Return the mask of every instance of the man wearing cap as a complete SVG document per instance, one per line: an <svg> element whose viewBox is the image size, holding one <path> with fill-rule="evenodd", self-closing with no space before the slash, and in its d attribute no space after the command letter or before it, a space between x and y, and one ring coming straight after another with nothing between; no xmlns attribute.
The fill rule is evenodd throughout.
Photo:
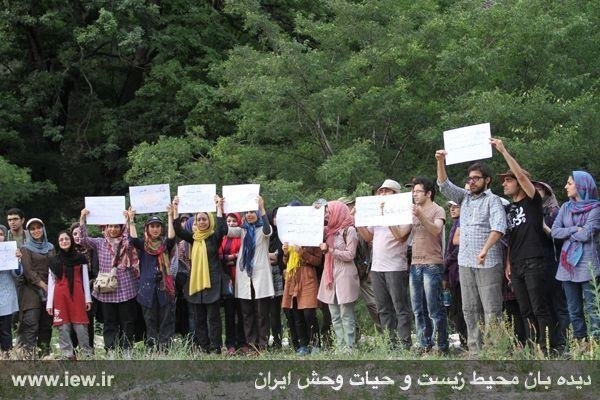
<svg viewBox="0 0 600 400"><path fill-rule="evenodd" d="M489 141L505 159L511 169L504 174L500 174L505 195L512 199L512 203L506 206L509 239L508 244L508 254L505 270L505 276L511 283L524 321L526 341L537 343L544 349L546 340L552 329L552 322L545 292L550 277L546 271L543 244L544 237L543 224L543 201L530 179L529 173L520 167L517 161L509 153L500 139L493 138Z"/></svg>
<svg viewBox="0 0 600 400"><path fill-rule="evenodd" d="M411 225L404 225L400 226L385 226L357 227L357 231L364 240L372 244L372 256L371 279L382 328L387 329L393 346L397 344L399 338L404 349L411 349L411 316L412 312L409 300L409 283L408 268L406 256L407 246L407 239L410 233ZM387 178L377 190L377 195L393 195L401 192L401 187L398 182Z"/></svg>
<svg viewBox="0 0 600 400"><path fill-rule="evenodd" d="M469 189L458 187L449 181L445 167L446 150L438 150L435 154L437 165L437 180L441 193L449 199L461 205L460 224L460 246L458 256L459 276L462 293L463 312L467 328L467 344L472 355L476 355L482 344L482 340L479 328L480 321L483 317L487 331L491 322L500 320L502 316L502 300L503 256L499 241L506 229L506 215L499 196L493 194L489 188L491 181L491 172L485 164L475 163L469 167L466 181L469 185Z"/></svg>

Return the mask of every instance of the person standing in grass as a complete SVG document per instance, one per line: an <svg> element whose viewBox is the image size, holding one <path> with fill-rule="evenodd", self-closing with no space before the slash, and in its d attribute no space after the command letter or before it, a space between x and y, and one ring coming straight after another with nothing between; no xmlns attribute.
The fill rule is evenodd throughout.
<svg viewBox="0 0 600 400"><path fill-rule="evenodd" d="M17 270L0 270L0 360L4 358L7 352L11 350L13 346L12 341L12 322L13 314L19 311L17 292L16 279L22 272L20 260L19 261ZM8 234L8 230L4 225L0 225L0 242L6 241Z"/></svg>
<svg viewBox="0 0 600 400"><path fill-rule="evenodd" d="M600 231L600 203L596 184L592 176L584 171L573 171L569 177L565 186L566 192L569 200L562 205L551 229L552 237L564 240L561 251L559 265L556 278L562 282L573 332L574 338L581 341L587 340L589 335L600 341L600 312L598 308L598 301L600 281L600 260L598 235ZM589 332L587 325L584 310L589 315Z"/></svg>
<svg viewBox="0 0 600 400"><path fill-rule="evenodd" d="M92 301L90 291L87 261L84 255L75 250L75 243L71 234L65 230L58 234L58 251L56 256L51 259L48 286L48 294L46 309L49 315L53 316L53 325L57 328L59 336L59 347L64 359L76 360L71 334L71 328L75 331L80 349L84 356L90 356L92 352L88 336L88 327L89 321L87 313L91 307Z"/></svg>
<svg viewBox="0 0 600 400"><path fill-rule="evenodd" d="M354 220L347 206L339 201L329 201L325 209L325 241L319 246L325 256L323 276L322 275L317 298L328 305L332 318L332 324L336 336L337 348L354 349L356 344L356 328L355 303L360 294L360 284L356 267L354 263L358 238L354 224Z"/></svg>

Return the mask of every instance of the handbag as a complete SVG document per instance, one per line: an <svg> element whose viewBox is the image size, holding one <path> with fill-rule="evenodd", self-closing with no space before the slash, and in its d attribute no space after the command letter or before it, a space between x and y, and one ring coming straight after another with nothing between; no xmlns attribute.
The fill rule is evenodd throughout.
<svg viewBox="0 0 600 400"><path fill-rule="evenodd" d="M93 287L93 291L99 293L111 293L116 291L118 286L118 282L116 274L116 267L113 267L109 273L99 273L94 282Z"/></svg>
<svg viewBox="0 0 600 400"><path fill-rule="evenodd" d="M93 291L97 293L111 293L116 291L118 286L118 282L116 272L119 259L119 255L122 244L122 242L119 242L115 255L113 263L113 267L109 273L98 273L93 285Z"/></svg>

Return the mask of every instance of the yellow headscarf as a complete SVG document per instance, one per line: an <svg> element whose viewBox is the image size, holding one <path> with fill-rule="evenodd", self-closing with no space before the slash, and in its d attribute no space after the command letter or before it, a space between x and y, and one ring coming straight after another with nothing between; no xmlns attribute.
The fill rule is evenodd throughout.
<svg viewBox="0 0 600 400"><path fill-rule="evenodd" d="M192 228L194 241L191 247L191 253L190 257L191 261L190 279L189 290L189 295L191 296L200 291L211 287L209 268L209 264L205 239L214 233L215 229L215 221L212 213L207 213L209 220L209 228L206 230L200 230L195 220Z"/></svg>

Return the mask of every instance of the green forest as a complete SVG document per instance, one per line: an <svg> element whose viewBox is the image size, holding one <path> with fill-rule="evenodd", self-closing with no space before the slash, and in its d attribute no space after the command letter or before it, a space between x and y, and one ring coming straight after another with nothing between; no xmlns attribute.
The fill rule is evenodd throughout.
<svg viewBox="0 0 600 400"><path fill-rule="evenodd" d="M435 150L443 147L442 131L489 121L493 135L503 139L508 149L535 178L550 183L564 201L564 184L572 169L585 169L597 176L600 115L600 2L579 0L380 0L213 0L3 0L0 21L0 204L5 209L16 206L56 227L77 218L85 196L125 195L129 186L168 183L174 191L178 185L207 183L226 184L259 183L268 208L296 199L309 203L318 197L332 199L344 195L366 195L372 185L390 177L404 184L414 175L435 176ZM467 174L465 163L449 167L450 178L459 181ZM508 169L498 153L489 162L496 174ZM492 188L501 194L497 179Z"/></svg>

